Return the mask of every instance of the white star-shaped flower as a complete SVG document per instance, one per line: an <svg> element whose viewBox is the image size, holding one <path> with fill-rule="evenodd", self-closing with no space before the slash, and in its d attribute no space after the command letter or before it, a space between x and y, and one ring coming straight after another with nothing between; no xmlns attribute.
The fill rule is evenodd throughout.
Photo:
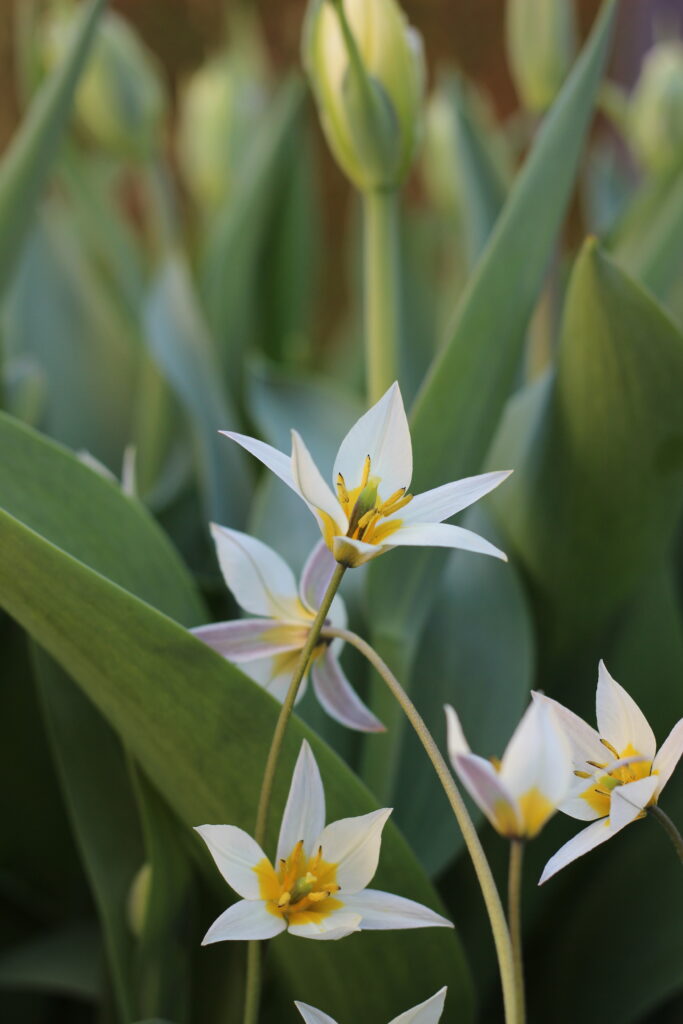
<svg viewBox="0 0 683 1024"><path fill-rule="evenodd" d="M392 1020L389 1024L438 1024L442 1014L447 991L446 986L426 1001L406 1011ZM296 1001L295 1004L306 1024L337 1024L332 1017L304 1003Z"/></svg>

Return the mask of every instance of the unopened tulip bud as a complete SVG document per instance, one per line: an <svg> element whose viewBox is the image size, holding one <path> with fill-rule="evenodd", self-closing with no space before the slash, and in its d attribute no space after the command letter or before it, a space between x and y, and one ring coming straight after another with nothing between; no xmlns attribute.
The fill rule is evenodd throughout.
<svg viewBox="0 0 683 1024"><path fill-rule="evenodd" d="M147 916L152 878L152 867L149 862L145 862L141 866L134 878L129 890L127 905L127 917L128 925L132 934L139 938L143 933Z"/></svg>
<svg viewBox="0 0 683 1024"><path fill-rule="evenodd" d="M576 47L576 32L573 0L507 0L506 27L508 63L517 91L524 106L532 112L542 113L550 106L561 86L574 58Z"/></svg>
<svg viewBox="0 0 683 1024"><path fill-rule="evenodd" d="M158 144L165 108L165 98L160 73L153 56L143 45L124 19L112 12L108 12L101 21L95 45L76 92L75 109L80 125L99 146L117 156L138 159L148 156ZM48 66L56 66L64 59L77 24L78 7L60 5L50 13L45 35L45 55Z"/></svg>
<svg viewBox="0 0 683 1024"><path fill-rule="evenodd" d="M640 75L630 102L629 124L632 143L642 162L649 168L658 169L669 165L678 157L683 155L683 44L678 40L668 40L655 45L645 57Z"/></svg>
<svg viewBox="0 0 683 1024"><path fill-rule="evenodd" d="M408 25L403 13L394 0L311 0L304 29L303 54L305 65L314 90L326 136L338 163L360 190L391 189L401 184L410 169L420 128L424 91L424 59L420 35Z"/></svg>

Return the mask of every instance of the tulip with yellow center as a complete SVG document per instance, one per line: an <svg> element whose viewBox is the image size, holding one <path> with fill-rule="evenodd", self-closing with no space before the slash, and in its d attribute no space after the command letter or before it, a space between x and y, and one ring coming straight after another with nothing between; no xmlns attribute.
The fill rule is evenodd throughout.
<svg viewBox="0 0 683 1024"><path fill-rule="evenodd" d="M223 877L242 898L226 910L210 927L202 944L226 940L258 940L271 938L286 930L299 937L334 941L360 930L399 929L453 926L447 919L424 906L406 898L367 888L378 867L382 830L392 810L387 808L325 825L325 796L318 767L308 744L304 741L297 761L281 825L275 862L271 862L256 841L241 829L230 825L203 825L196 829L205 841Z"/></svg>
<svg viewBox="0 0 683 1024"><path fill-rule="evenodd" d="M418 546L458 548L506 559L505 554L474 532L443 522L496 488L510 472L491 472L449 483L414 496L408 492L412 474L412 448L409 428L398 384L394 383L377 403L357 421L343 440L336 457L332 474L333 489L327 484L299 434L293 430L291 457L261 441L238 433L222 432L255 456L301 497L316 518L324 539L337 562L349 567L356 567L395 547Z"/></svg>
<svg viewBox="0 0 683 1024"><path fill-rule="evenodd" d="M593 823L563 846L547 863L540 881L544 882L572 861L609 839L627 825L644 816L648 807L656 804L683 751L683 719L679 720L658 752L655 736L643 713L633 699L612 677L601 660L596 698L597 731L571 711L545 695L533 693L535 704L553 710L571 748L573 775L573 785L559 809L570 816Z"/></svg>

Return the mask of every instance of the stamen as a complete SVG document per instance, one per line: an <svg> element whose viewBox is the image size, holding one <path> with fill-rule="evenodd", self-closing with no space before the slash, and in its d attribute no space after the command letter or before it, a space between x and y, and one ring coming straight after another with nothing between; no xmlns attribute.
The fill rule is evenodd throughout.
<svg viewBox="0 0 683 1024"><path fill-rule="evenodd" d="M387 498L382 507L386 507L391 505L395 502L399 500L405 495L406 489L407 488L403 487L394 492L389 498Z"/></svg>
<svg viewBox="0 0 683 1024"><path fill-rule="evenodd" d="M619 754L615 747L604 738L600 738L600 742L613 754L616 759L619 759Z"/></svg>
<svg viewBox="0 0 683 1024"><path fill-rule="evenodd" d="M593 778L591 774L587 772L576 770L574 770L573 774L578 777L582 779L588 779Z"/></svg>
<svg viewBox="0 0 683 1024"><path fill-rule="evenodd" d="M362 516L359 520L357 525L357 529L361 530L365 529L376 516L378 516L378 509L372 508Z"/></svg>
<svg viewBox="0 0 683 1024"><path fill-rule="evenodd" d="M611 794L610 792L597 787L595 789L594 787L594 792L601 796L611 798Z"/></svg>
<svg viewBox="0 0 683 1024"><path fill-rule="evenodd" d="M408 494L403 497L392 502L390 499L381 506L381 512L383 516L388 516L393 514L398 511L412 501L413 496L412 494Z"/></svg>
<svg viewBox="0 0 683 1024"><path fill-rule="evenodd" d="M349 504L350 498L345 483L343 475L338 472L336 487L337 485L338 500L343 504Z"/></svg>
<svg viewBox="0 0 683 1024"><path fill-rule="evenodd" d="M364 462L360 486L361 491L364 488L368 481L370 473L371 463L371 459L369 453L366 457Z"/></svg>
<svg viewBox="0 0 683 1024"><path fill-rule="evenodd" d="M586 763L594 767L599 769L603 769L607 767L606 763L602 763L588 760Z"/></svg>
<svg viewBox="0 0 683 1024"><path fill-rule="evenodd" d="M280 896L277 903L278 907L284 907L288 905L291 901L291 894L289 891L285 891Z"/></svg>

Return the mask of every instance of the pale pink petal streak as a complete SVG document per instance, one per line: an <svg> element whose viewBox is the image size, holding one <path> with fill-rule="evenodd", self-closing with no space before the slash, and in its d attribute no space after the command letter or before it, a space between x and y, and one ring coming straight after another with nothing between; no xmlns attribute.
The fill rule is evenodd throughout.
<svg viewBox="0 0 683 1024"><path fill-rule="evenodd" d="M300 649L305 641L306 635L303 626L290 626L271 619L245 619L207 625L191 629L192 634L219 654L237 664Z"/></svg>
<svg viewBox="0 0 683 1024"><path fill-rule="evenodd" d="M318 701L329 715L346 727L363 732L383 732L384 727L377 717L368 709L350 684L333 653L328 649L324 656L315 662L312 669L312 681Z"/></svg>

